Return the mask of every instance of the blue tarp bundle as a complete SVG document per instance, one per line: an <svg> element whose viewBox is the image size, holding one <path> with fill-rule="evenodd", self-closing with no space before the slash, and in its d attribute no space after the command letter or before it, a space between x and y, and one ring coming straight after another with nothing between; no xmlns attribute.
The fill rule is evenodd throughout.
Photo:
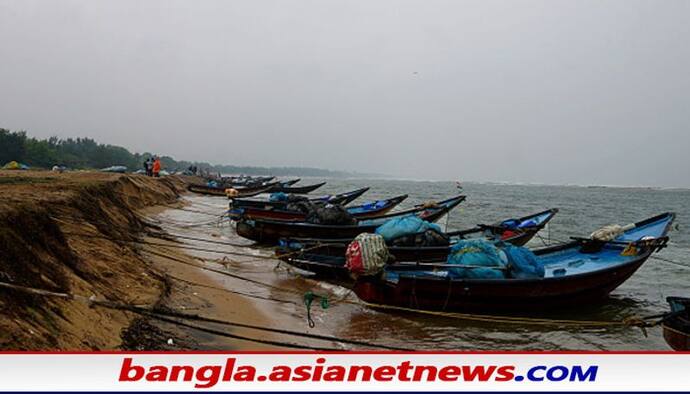
<svg viewBox="0 0 690 394"><path fill-rule="evenodd" d="M509 220L502 221L501 226L510 229L519 229L528 227L532 227L537 225L536 221L529 219L531 220L522 221L515 219L509 219Z"/></svg>
<svg viewBox="0 0 690 394"><path fill-rule="evenodd" d="M511 266L510 272L512 277L521 279L536 278L544 277L545 273L544 265L540 262L534 253L527 248L510 245L506 245L503 249Z"/></svg>
<svg viewBox="0 0 690 394"><path fill-rule="evenodd" d="M214 188L218 187L218 183L215 181L211 180L207 182L207 186L210 187L214 187Z"/></svg>
<svg viewBox="0 0 690 394"><path fill-rule="evenodd" d="M448 275L453 278L484 279L497 279L506 278L508 271L511 278L524 279L544 277L545 272L544 267L535 254L527 248L507 244L499 243L500 248L495 244L489 241L478 239L476 240L460 240L452 247L447 259L447 264L459 266L448 269Z"/></svg>
<svg viewBox="0 0 690 394"><path fill-rule="evenodd" d="M288 196L286 193L280 192L275 192L270 195L269 200L271 202L281 202L286 201L288 200Z"/></svg>
<svg viewBox="0 0 690 394"><path fill-rule="evenodd" d="M371 210L383 208L386 204L386 200L377 200L379 201L369 202L365 203L361 205L362 210L366 211Z"/></svg>
<svg viewBox="0 0 690 394"><path fill-rule="evenodd" d="M376 234L382 235L384 239L388 242L403 236L424 232L430 229L434 229L435 231L442 232L440 226L423 220L413 215L410 215L392 219L387 221L376 229Z"/></svg>
<svg viewBox="0 0 690 394"><path fill-rule="evenodd" d="M507 277L505 275L507 264L505 258L501 256L498 248L493 243L480 239L475 240L459 240L451 249L447 259L447 264L459 266L448 269L448 275L452 278L485 279L499 279Z"/></svg>

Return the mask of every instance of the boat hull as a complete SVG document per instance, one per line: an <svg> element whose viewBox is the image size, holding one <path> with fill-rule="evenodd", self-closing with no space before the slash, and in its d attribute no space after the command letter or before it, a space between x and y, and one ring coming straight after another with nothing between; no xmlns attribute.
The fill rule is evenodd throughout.
<svg viewBox="0 0 690 394"><path fill-rule="evenodd" d="M318 189L326 184L326 181L321 183L304 186L299 186L295 187L291 186L286 186L278 185L269 190L270 193L276 192L280 192L292 194L307 194L314 191Z"/></svg>
<svg viewBox="0 0 690 394"><path fill-rule="evenodd" d="M286 206L287 202L277 202L253 200L231 199L230 206L231 209L236 208L249 208L247 207L262 209L279 209ZM319 198L310 199L310 201L322 201L334 204L339 204L344 206L350 203L368 191L369 187L359 189L349 192L331 196L327 196Z"/></svg>
<svg viewBox="0 0 690 394"><path fill-rule="evenodd" d="M396 284L377 277L362 277L357 280L353 290L359 298L368 303L407 308L440 311L475 312L502 311L514 312L521 311L539 312L560 307L581 305L602 299L632 276L648 257L647 255L620 266L584 274L569 276L534 279L468 280L456 280L436 278L400 277Z"/></svg>
<svg viewBox="0 0 690 394"><path fill-rule="evenodd" d="M671 313L662 321L662 327L664 339L671 348L677 351L690 351L690 298L672 296L667 298L671 308Z"/></svg>
<svg viewBox="0 0 690 394"><path fill-rule="evenodd" d="M292 211L277 209L268 209L252 207L243 208L240 214L231 214L232 219L237 219L241 217L251 219L261 219L285 221L304 221L308 218L305 213L297 211ZM387 213L400 204L408 196L400 196L387 200L387 205L378 209L373 209L369 211L358 213L353 213L352 216L358 219L367 219L376 217Z"/></svg>
<svg viewBox="0 0 690 394"><path fill-rule="evenodd" d="M351 225L341 226L295 226L293 222L288 222L270 221L246 219L243 218L237 222L236 229L238 235L245 238L261 243L276 243L279 239L292 237L309 238L320 235L327 238L349 237L353 238L362 233L371 232L375 231L377 226L355 226Z"/></svg>
<svg viewBox="0 0 690 394"><path fill-rule="evenodd" d="M218 187L213 187L202 185L189 185L188 190L199 194L228 197L225 192L226 188ZM256 196L256 195L267 192L274 185L265 185L261 186L240 188L236 188L238 194L235 198L240 198Z"/></svg>
<svg viewBox="0 0 690 394"><path fill-rule="evenodd" d="M684 332L674 327L673 323L666 323L662 323L663 336L666 342L673 350L680 351L690 351L690 333Z"/></svg>
<svg viewBox="0 0 690 394"><path fill-rule="evenodd" d="M344 238L351 239L362 233L373 233L380 224L336 225L323 225L300 222L263 220L242 218L237 221L236 230L239 236L261 243L270 243L275 244L282 238L340 239ZM459 196L448 200L439 208L424 208L416 212L420 217L430 222L435 222L464 200L465 196ZM389 215L393 217L397 215L408 214L408 211ZM381 216L376 219L388 218L385 216Z"/></svg>

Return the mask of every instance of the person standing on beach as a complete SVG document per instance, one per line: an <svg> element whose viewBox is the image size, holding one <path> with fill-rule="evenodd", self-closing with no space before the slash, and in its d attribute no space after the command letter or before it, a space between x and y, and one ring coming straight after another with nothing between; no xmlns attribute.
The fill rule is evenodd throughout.
<svg viewBox="0 0 690 394"><path fill-rule="evenodd" d="M152 169L153 163L151 158L149 156L144 163L145 174L148 176L152 176Z"/></svg>
<svg viewBox="0 0 690 394"><path fill-rule="evenodd" d="M154 161L152 171L153 169L153 177L159 177L159 174L161 169L161 165L160 158L157 156L156 156Z"/></svg>

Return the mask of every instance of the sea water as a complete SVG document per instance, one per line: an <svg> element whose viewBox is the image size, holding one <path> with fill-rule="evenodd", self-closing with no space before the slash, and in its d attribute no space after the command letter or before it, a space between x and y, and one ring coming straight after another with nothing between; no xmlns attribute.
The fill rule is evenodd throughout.
<svg viewBox="0 0 690 394"><path fill-rule="evenodd" d="M258 310L281 327L422 350L444 349L449 350L668 350L659 327L648 329L646 337L640 329L627 327L586 328L555 324L541 325L491 323L427 315L376 311L356 303L357 299L347 288L317 280L283 265L276 269L278 261L271 258L273 249L253 246L252 242L238 237L231 225L210 223L188 228L170 225L167 229L172 233L191 235L247 246L229 246L198 243L193 245L240 253L246 256L229 255L230 263L223 269L275 287L264 287L242 280L224 279L225 286L264 297L295 299L293 304L258 300L254 301ZM678 265L656 259L649 259L631 278L600 302L567 307L537 316L541 318L606 321L620 321L628 317L652 315L669 310L665 300L667 296L690 296L690 233L687 228L690 218L690 189L664 190L659 189L466 183L462 191L468 199L438 223L449 230L466 229L480 223L491 223L534 213L550 208L559 208L561 212L526 246L535 247L568 239L572 236L587 236L593 231L607 224L626 224L668 211L677 213L668 247L655 256L682 264ZM398 209L431 200L442 200L460 192L454 182L429 182L359 179L325 179L329 184L311 194L338 193L370 185L372 189L353 204L405 194L410 196ZM309 330L301 295L308 291L327 295L334 305L324 311L318 306L311 307L316 327ZM226 209L228 201L224 198L189 194L184 197L195 210L218 213ZM187 211L169 210L160 215L161 219L197 223L209 222L209 216ZM300 184L320 183L321 178L307 178ZM193 252L209 258L220 256Z"/></svg>

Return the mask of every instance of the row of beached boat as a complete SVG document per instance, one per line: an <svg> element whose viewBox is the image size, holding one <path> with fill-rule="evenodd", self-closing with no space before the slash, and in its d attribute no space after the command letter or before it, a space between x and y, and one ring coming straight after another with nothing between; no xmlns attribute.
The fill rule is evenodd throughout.
<svg viewBox="0 0 690 394"><path fill-rule="evenodd" d="M531 250L523 247L545 227L558 212L556 208L494 223L481 224L464 230L445 232L432 224L449 213L467 198L463 195L456 195L442 201L419 204L404 210L393 210L408 197L402 195L355 205L354 201L368 191L368 187L343 193L309 198L285 193L296 190L306 193L323 185L319 184L299 189L293 185L298 181L278 182L267 178L254 183L245 181L243 186L229 183L204 187L217 189L240 188L241 194L222 192L231 197L228 214L235 222L238 235L259 243L275 245L277 258L318 278L336 282L350 288L363 301L372 305L397 308L479 313L508 312L539 312L551 309L588 305L605 297L634 274L650 256L667 245L669 231L675 217L674 213L665 213L624 226L609 226L588 236L574 237L568 242ZM690 348L690 304L687 299L669 298L673 311L664 322L664 336L673 348L684 351ZM271 199L248 199L240 196L255 195L271 191ZM411 225L417 232L402 232L393 237L385 236ZM207 193L204 189L189 188L193 191Z"/></svg>
<svg viewBox="0 0 690 394"><path fill-rule="evenodd" d="M210 195L223 196L230 194L237 198L244 198L256 196L263 193L275 193L306 194L316 190L326 184L326 182L303 186L292 186L301 180L299 178L285 181L275 181L273 177L264 177L254 178L244 177L238 178L232 177L228 178L209 179L205 184L190 184L188 187L189 190L197 193Z"/></svg>

